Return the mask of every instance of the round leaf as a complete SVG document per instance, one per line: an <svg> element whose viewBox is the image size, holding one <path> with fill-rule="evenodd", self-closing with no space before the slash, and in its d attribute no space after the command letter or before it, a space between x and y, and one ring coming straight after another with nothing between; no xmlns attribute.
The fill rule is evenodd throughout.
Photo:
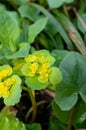
<svg viewBox="0 0 86 130"><path fill-rule="evenodd" d="M59 84L61 81L62 80L62 76L61 72L58 68L54 67L53 68L52 66L51 71L49 78L51 84L54 85Z"/></svg>

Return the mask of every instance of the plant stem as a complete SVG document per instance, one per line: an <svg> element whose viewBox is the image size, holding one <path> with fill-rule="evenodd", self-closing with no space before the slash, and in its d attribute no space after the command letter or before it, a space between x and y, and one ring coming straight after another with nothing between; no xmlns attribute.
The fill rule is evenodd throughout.
<svg viewBox="0 0 86 130"><path fill-rule="evenodd" d="M70 113L68 125L67 130L72 130L72 126L74 114L75 113L76 105L71 109Z"/></svg>
<svg viewBox="0 0 86 130"><path fill-rule="evenodd" d="M32 106L28 111L26 115L25 120L27 120L33 110ZM37 102L36 106L38 107L38 106L49 102L47 101L44 100Z"/></svg>
<svg viewBox="0 0 86 130"><path fill-rule="evenodd" d="M36 117L37 113L37 107L35 97L35 91L30 88L24 87L23 86L23 90L27 91L29 94L31 101L33 109L32 117L30 122L33 123Z"/></svg>

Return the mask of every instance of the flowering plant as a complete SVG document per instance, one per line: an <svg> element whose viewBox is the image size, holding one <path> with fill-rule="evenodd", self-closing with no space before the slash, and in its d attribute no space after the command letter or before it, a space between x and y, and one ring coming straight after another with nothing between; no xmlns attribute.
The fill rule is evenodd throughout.
<svg viewBox="0 0 86 130"><path fill-rule="evenodd" d="M79 130L86 127L86 43L86 34L85 36L86 28L86 10L85 6L86 4L86 0L23 0L0 0L0 111L0 129L5 130L39 130L43 129L50 130Z"/></svg>

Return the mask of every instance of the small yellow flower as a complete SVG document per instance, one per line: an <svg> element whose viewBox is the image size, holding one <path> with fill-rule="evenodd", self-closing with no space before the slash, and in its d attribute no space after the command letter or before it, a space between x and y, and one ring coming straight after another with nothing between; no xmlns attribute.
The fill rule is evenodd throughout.
<svg viewBox="0 0 86 130"><path fill-rule="evenodd" d="M38 58L34 55L30 55L24 59L26 60L24 61L29 62L36 62Z"/></svg>
<svg viewBox="0 0 86 130"><path fill-rule="evenodd" d="M5 69L1 71L0 74L0 78L1 80L7 76L9 75L10 71L9 69Z"/></svg>
<svg viewBox="0 0 86 130"><path fill-rule="evenodd" d="M39 73L42 74L42 72L50 70L49 69L49 65L46 63L42 64L42 65L40 69Z"/></svg>
<svg viewBox="0 0 86 130"><path fill-rule="evenodd" d="M15 83L15 78L9 78L4 81L5 86L10 87Z"/></svg>
<svg viewBox="0 0 86 130"><path fill-rule="evenodd" d="M21 63L17 65L13 68L16 69L21 69L21 68L23 65L23 63Z"/></svg>
<svg viewBox="0 0 86 130"><path fill-rule="evenodd" d="M4 85L5 84L1 82L0 85L0 95L3 97L7 97L8 93L8 87Z"/></svg>
<svg viewBox="0 0 86 130"><path fill-rule="evenodd" d="M38 56L38 61L39 63L43 63L47 62L47 59L43 56L39 57Z"/></svg>
<svg viewBox="0 0 86 130"><path fill-rule="evenodd" d="M43 65L42 63L41 69L39 71L39 79L43 80L47 79L47 81L49 76L50 70L50 68L48 64L44 63Z"/></svg>
<svg viewBox="0 0 86 130"><path fill-rule="evenodd" d="M30 69L33 76L35 75L38 69L38 63L35 62L33 63L29 66L29 70Z"/></svg>

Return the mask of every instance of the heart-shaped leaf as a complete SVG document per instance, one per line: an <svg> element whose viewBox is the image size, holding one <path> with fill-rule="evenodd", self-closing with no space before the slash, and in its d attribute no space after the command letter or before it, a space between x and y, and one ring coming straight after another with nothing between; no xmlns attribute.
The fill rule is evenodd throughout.
<svg viewBox="0 0 86 130"><path fill-rule="evenodd" d="M62 82L58 85L56 89L56 93L55 100L56 104L58 104L61 109L65 111L68 110L70 110L76 103L78 99L78 95L80 95L83 101L86 102L86 60L83 56L78 53L74 52L71 52L67 55L66 55L62 62L61 61L60 68L62 72L63 78Z"/></svg>

